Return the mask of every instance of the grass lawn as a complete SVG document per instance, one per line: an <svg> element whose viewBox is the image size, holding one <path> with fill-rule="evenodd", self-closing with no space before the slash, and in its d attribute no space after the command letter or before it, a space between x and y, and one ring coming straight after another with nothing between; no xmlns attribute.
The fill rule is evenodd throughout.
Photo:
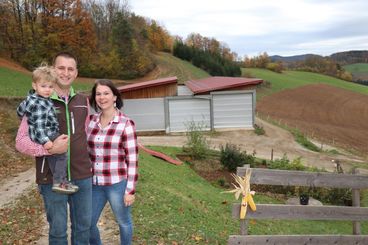
<svg viewBox="0 0 368 245"><path fill-rule="evenodd" d="M135 225L135 239L136 243L156 244L160 242L164 244L169 244L174 241L185 244L225 244L230 234L239 234L239 223L231 218L231 204L237 202L232 194L220 193L224 190L211 184L196 174L187 164L176 166L153 157L141 151L140 156L140 177L137 190L137 199L133 209L133 217ZM301 221L283 221L260 220L251 222L249 230L250 234L351 234L352 227L351 222ZM255 203L281 203L279 200L257 193L255 197ZM181 148L167 147L149 147L155 150L161 151L173 156L177 153L181 152ZM368 232L368 221L362 225L362 230L366 235ZM368 206L367 197L364 201L364 206Z"/></svg>
<svg viewBox="0 0 368 245"><path fill-rule="evenodd" d="M211 76L203 70L192 65L190 62L182 60L168 53L161 52L157 55L155 55L156 62L160 68L160 77L164 77L177 76L179 84L183 84L186 81L193 79L198 79L207 77Z"/></svg>
<svg viewBox="0 0 368 245"><path fill-rule="evenodd" d="M366 63L354 63L356 64L345 65L344 68L345 69L350 72L353 73L368 73L368 64Z"/></svg>
<svg viewBox="0 0 368 245"><path fill-rule="evenodd" d="M31 75L26 75L26 74L9 69L8 68L0 67L0 96L18 96L25 97L28 93L31 88ZM77 81L72 85L78 91L83 91L88 90L88 91L92 88L93 84L85 83L78 82L78 78Z"/></svg>

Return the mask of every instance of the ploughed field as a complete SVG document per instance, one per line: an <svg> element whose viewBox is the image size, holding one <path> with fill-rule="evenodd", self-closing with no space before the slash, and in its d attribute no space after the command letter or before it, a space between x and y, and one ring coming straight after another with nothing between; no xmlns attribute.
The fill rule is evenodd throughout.
<svg viewBox="0 0 368 245"><path fill-rule="evenodd" d="M262 98L257 104L257 111L262 117L269 116L273 119L294 128L297 127L301 132L306 133L309 137L312 136L328 144L332 143L343 148L355 150L364 155L368 155L368 96L324 84L313 84L294 89L290 89Z"/></svg>

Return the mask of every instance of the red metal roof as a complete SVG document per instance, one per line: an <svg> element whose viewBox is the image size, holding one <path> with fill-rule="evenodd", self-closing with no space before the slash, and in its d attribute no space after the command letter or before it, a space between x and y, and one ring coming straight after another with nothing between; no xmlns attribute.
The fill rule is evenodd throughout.
<svg viewBox="0 0 368 245"><path fill-rule="evenodd" d="M171 77L159 79L148 81L143 82L139 82L131 84L118 87L118 89L120 92L124 92L136 90L144 88L152 87L161 85L173 83L177 83L177 77L175 76L173 77Z"/></svg>
<svg viewBox="0 0 368 245"><path fill-rule="evenodd" d="M262 83L264 81L261 79L255 78L233 77L221 77L215 76L197 80L192 80L185 82L185 85L195 94L203 93L213 91L221 90L243 86L250 85L254 85Z"/></svg>

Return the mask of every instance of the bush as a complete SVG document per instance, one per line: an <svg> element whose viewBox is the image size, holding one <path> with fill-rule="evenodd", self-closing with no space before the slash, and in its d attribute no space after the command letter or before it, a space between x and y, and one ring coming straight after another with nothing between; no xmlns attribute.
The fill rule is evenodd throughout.
<svg viewBox="0 0 368 245"><path fill-rule="evenodd" d="M277 159L273 161L268 164L268 168L273 169L287 170L291 170L306 171L308 168L301 163L301 159L300 157L295 159L291 161L288 159L286 154L285 153L281 159Z"/></svg>
<svg viewBox="0 0 368 245"><path fill-rule="evenodd" d="M240 148L233 144L229 144L227 143L225 147L221 146L221 152L220 161L223 166L228 170L232 172L235 172L237 167L241 167L245 165L243 164L248 164L252 165L254 163L255 159L254 153L252 154L247 154L246 151L241 151Z"/></svg>
<svg viewBox="0 0 368 245"><path fill-rule="evenodd" d="M204 123L196 123L193 120L186 124L186 126L187 144L183 147L183 151L188 153L194 159L200 160L201 159L206 159L208 155L210 150L209 147L209 143L206 138L203 132L203 130L205 127Z"/></svg>
<svg viewBox="0 0 368 245"><path fill-rule="evenodd" d="M254 124L254 132L258 135L264 135L265 133L265 131L263 127L256 124Z"/></svg>

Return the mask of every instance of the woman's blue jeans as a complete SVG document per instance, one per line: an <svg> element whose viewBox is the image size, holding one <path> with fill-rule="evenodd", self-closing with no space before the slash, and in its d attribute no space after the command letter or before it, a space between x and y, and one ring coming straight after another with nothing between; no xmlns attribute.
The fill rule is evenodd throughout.
<svg viewBox="0 0 368 245"><path fill-rule="evenodd" d="M126 179L120 182L113 185L105 186L92 185L92 218L90 234L90 245L100 245L102 244L97 224L102 211L108 201L109 202L116 219L119 226L120 234L120 241L122 245L130 245L132 241L133 226L131 216L131 210L130 206L126 207L124 203L124 197L126 186Z"/></svg>
<svg viewBox="0 0 368 245"><path fill-rule="evenodd" d="M47 218L49 225L49 244L56 245L68 245L67 232L67 209L69 203L71 224L71 243L74 245L84 245L88 244L92 212L92 177L84 179L71 181L71 182L79 187L78 192L69 195L56 193L52 191L52 184L43 184L39 185L39 189L44 201Z"/></svg>

